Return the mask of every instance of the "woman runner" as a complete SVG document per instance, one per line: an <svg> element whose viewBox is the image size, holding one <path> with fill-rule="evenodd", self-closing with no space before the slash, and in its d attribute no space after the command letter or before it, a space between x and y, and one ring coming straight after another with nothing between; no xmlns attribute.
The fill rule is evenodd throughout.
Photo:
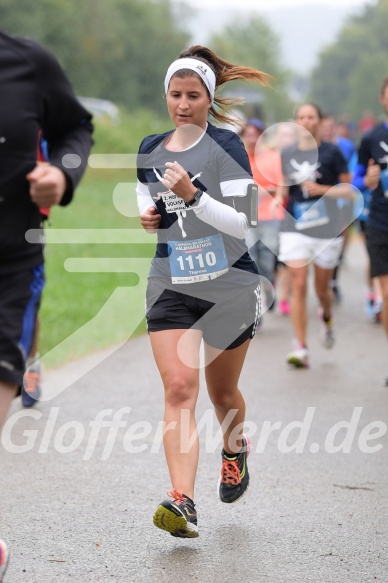
<svg viewBox="0 0 388 583"><path fill-rule="evenodd" d="M237 102L216 97L216 90L226 82L241 79L269 84L270 76L251 68L236 66L220 58L206 47L195 46L183 52L169 67L165 79L165 91L168 111L175 128L165 134L146 136L139 149L137 194L142 227L148 231L158 233L156 254L152 263L146 295L146 317L153 353L164 386L165 400L165 420L164 446L172 487L168 493L170 498L160 503L154 515L154 525L177 537L190 538L198 536L197 517L194 501L194 489L199 453L198 439L194 414L199 389L200 345L203 340L207 389L223 433L222 467L218 490L221 502L234 503L246 491L249 481L247 462L250 444L243 432L245 405L238 383L245 357L259 318L259 277L256 266L248 254L244 239L249 229L249 185L253 183L248 157L240 138L230 130L218 128L208 122L208 115L223 123L234 121L227 114L227 106Z"/></svg>

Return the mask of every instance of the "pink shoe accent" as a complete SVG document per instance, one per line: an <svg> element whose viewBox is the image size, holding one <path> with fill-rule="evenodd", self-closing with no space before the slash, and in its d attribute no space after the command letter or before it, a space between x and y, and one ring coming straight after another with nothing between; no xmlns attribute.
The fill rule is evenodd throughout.
<svg viewBox="0 0 388 583"><path fill-rule="evenodd" d="M290 313L290 306L288 300L281 300L279 304L279 311L281 315L289 315Z"/></svg>

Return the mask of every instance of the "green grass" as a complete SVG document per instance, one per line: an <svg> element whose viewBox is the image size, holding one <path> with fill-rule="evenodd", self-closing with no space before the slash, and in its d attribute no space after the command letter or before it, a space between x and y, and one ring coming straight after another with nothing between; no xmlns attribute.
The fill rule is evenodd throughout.
<svg viewBox="0 0 388 583"><path fill-rule="evenodd" d="M103 172L89 170L71 205L65 208L53 208L46 230L46 269L47 283L44 291L41 310L40 352L45 355L45 367L52 367L122 341L134 334L145 332L144 311L144 300L145 284L151 258L155 248L154 237L149 236L150 243L83 243L75 242L55 244L50 242L59 229L75 229L81 234L90 229L111 229L114 234L117 229L125 229L129 234L140 227L138 219L125 217L118 212L112 203L112 194L121 176L112 177ZM71 258L81 258L85 260L92 258L128 258L130 273L100 272L69 272L65 267L65 261ZM111 311L109 316L82 331L82 327L93 319L109 299ZM128 298L114 305L109 298L118 287L126 288ZM132 265L131 258L143 258L142 266ZM114 266L110 260L109 265L114 271ZM131 188L134 197L134 184Z"/></svg>
<svg viewBox="0 0 388 583"><path fill-rule="evenodd" d="M129 113L124 111L120 111L120 124L114 124L107 120L102 120L95 123L95 130L94 135L95 145L93 149L93 153L117 153L121 154L130 153L136 153L142 140L146 135L165 132L173 127L172 123L167 114L163 117L153 112L145 110L137 110L139 111Z"/></svg>
<svg viewBox="0 0 388 583"><path fill-rule="evenodd" d="M44 290L41 309L41 326L39 348L46 368L54 367L85 355L124 341L130 337L145 332L144 307L145 289L150 262L155 250L155 237L142 232L137 212L135 191L136 175L135 170L99 170L88 168L71 204L64 208L54 207L45 228L47 240L46 249L46 274L47 282ZM94 146L92 153L104 153L135 154L143 137L149 134L165 131L171 127L171 122L151 112L142 110L130 113L122 111L120 123L114 124L106 120L95 121ZM97 238L94 243L74 241L74 233L69 231L68 242L57 244L50 242L61 229L75 229L78 236L97 229ZM105 257L105 264L94 270L85 271L85 266L78 266L79 272L69 271L69 260L94 260ZM131 241L125 243L114 242L115 233L124 229ZM126 272L116 272L115 259L127 260ZM104 235L106 229L110 229L111 236L108 243Z"/></svg>

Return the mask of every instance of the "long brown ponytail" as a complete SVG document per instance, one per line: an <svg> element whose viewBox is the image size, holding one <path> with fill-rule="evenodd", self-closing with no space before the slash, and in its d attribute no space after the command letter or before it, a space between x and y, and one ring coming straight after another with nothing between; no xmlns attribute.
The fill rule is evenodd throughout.
<svg viewBox="0 0 388 583"><path fill-rule="evenodd" d="M195 45L181 52L178 58L183 58L188 57L197 59L204 62L210 66L214 72L216 77L216 89L227 82L236 80L255 81L265 86L270 86L272 77L268 74L250 67L235 65L217 56L213 51L206 47L199 45ZM221 111L219 111L212 105L209 111L210 115L220 122L225 123L239 124L235 117L230 117L230 108L245 102L240 98L222 98L215 96L214 103ZM188 75L192 75L194 72L187 70L181 70L174 74L174 76L182 77Z"/></svg>

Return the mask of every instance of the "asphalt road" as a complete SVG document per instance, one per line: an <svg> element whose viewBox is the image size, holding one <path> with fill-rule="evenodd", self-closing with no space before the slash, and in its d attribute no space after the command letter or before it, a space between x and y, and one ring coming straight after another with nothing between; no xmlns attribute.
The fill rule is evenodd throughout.
<svg viewBox="0 0 388 583"><path fill-rule="evenodd" d="M220 449L216 437L217 427L203 381L197 411L198 422L204 423L200 434L201 450L196 493L200 538L193 540L178 540L152 526L152 513L170 485L158 431L163 413L162 388L146 336L131 340L118 350L105 352L45 374L46 388L87 368L89 372L52 400L40 403L33 411L23 411L17 399L12 408L10 421L0 452L1 474L1 537L8 541L12 555L6 583L184 582L305 583L384 583L388 582L388 444L387 431L388 389L381 385L382 378L388 374L388 346L381 326L368 321L364 308L364 280L365 252L358 243L353 243L340 279L345 301L336 307L337 343L331 351L320 346L317 336L316 302L311 291L309 300L311 365L310 370L290 370L284 361L292 339L289 319L274 313L264 315L262 329L252 341L240 385L247 402L247 418L254 448L248 462L252 481L245 497L236 505L223 505L217 498L216 488L220 467ZM111 427L99 427L98 418L110 422L116 414L117 435Z"/></svg>

